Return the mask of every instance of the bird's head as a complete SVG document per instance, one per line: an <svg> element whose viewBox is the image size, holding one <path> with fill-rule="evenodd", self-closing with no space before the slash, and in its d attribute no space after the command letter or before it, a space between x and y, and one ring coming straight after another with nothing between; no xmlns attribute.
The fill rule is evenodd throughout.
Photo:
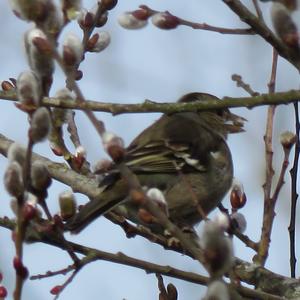
<svg viewBox="0 0 300 300"><path fill-rule="evenodd" d="M225 136L229 133L236 133L244 131L243 126L246 119L242 117L232 113L228 108L219 108L221 109L204 110L198 111L200 118L210 127ZM203 93L193 92L195 93L190 93L183 96L177 102L185 102L206 101L208 102L213 101L217 102L222 101L217 97L207 93Z"/></svg>

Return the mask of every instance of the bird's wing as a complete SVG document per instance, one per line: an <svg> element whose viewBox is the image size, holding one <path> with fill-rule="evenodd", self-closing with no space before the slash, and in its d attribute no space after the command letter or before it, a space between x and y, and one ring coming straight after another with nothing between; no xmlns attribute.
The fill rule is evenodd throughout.
<svg viewBox="0 0 300 300"><path fill-rule="evenodd" d="M127 149L125 160L126 164L135 172L166 173L178 173L178 169L184 172L193 172L197 171L206 172L212 154L217 151L223 141L223 139L198 118L194 118L195 113L181 113L176 115L164 116L153 125L140 134L130 145ZM155 128L163 128L163 130L155 130ZM147 139L143 138L147 135Z"/></svg>

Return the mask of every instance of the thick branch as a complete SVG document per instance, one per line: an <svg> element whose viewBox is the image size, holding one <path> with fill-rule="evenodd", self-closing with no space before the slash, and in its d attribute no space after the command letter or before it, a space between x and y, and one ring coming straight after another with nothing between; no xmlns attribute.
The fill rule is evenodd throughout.
<svg viewBox="0 0 300 300"><path fill-rule="evenodd" d="M299 70L300 68L300 54L295 49L287 47L283 42L279 40L273 32L266 26L264 22L257 17L245 6L238 0L222 0L226 5L239 16L242 21L246 23L258 34L263 38L264 38L266 42L273 46L277 51L279 55L283 57L287 60Z"/></svg>
<svg viewBox="0 0 300 300"><path fill-rule="evenodd" d="M294 102L299 101L300 97L300 91L296 90L292 90L287 92L282 92L271 94L262 94L258 96L252 97L232 98L234 97L225 97L220 101L208 99L208 101L181 103L157 103L146 99L144 102L136 104L120 104L87 100L84 102L79 103L71 99L67 99L49 98L45 97L42 102L44 106L83 110L100 111L110 113L114 115L128 113L138 113L155 112L170 113L186 111L190 111L214 109L218 109L228 107L241 107L252 108L257 106L268 105L288 104ZM17 101L16 93L0 91L0 99L13 101Z"/></svg>
<svg viewBox="0 0 300 300"><path fill-rule="evenodd" d="M168 266L164 266L152 263L131 257L119 252L115 254L99 250L74 243L69 242L70 246L74 249L75 252L88 256L92 256L93 259L104 260L141 269L149 273L157 273L171 277L172 277L198 284L205 285L209 282L209 278L192 272L188 272ZM278 279L278 285L284 286L286 292L290 289L290 284L294 289L298 283L299 284L297 280L292 280L288 281L289 279L283 276L278 275L266 269L256 267L252 264L244 262L238 259L236 262L236 270L242 281L245 275L245 281L250 284L254 284L259 281L260 277L263 277L266 281L269 277L270 282L274 279ZM55 236L48 233L37 233L33 230L28 232L27 238L32 242L41 242L64 249L64 246ZM256 299L269 300L283 300L281 296L275 296L271 294L266 293L262 291L253 290L240 286L236 286L238 292L244 296ZM13 230L15 223L9 220L0 218L0 226ZM283 291L279 292L282 296Z"/></svg>

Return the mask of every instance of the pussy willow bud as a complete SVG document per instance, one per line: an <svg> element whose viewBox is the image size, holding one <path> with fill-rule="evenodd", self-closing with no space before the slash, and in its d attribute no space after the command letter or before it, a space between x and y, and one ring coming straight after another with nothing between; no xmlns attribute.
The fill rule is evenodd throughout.
<svg viewBox="0 0 300 300"><path fill-rule="evenodd" d="M15 87L11 82L4 80L6 81L2 81L1 83L1 87L3 91L7 91L14 90L15 88Z"/></svg>
<svg viewBox="0 0 300 300"><path fill-rule="evenodd" d="M34 143L44 141L42 140L46 139L50 131L51 125L51 121L50 116L48 110L44 107L39 107L34 113L31 120L30 135L31 138Z"/></svg>
<svg viewBox="0 0 300 300"><path fill-rule="evenodd" d="M4 175L4 184L6 189L9 194L17 198L23 194L24 190L23 180L22 175L22 168L15 160L14 162L10 162L10 163L7 168Z"/></svg>
<svg viewBox="0 0 300 300"><path fill-rule="evenodd" d="M16 161L21 166L23 166L25 160L26 154L26 148L21 145L15 142L11 144L8 150L7 157L10 162Z"/></svg>
<svg viewBox="0 0 300 300"><path fill-rule="evenodd" d="M89 40L87 44L87 50L90 52L100 52L106 48L109 45L110 41L110 36L108 32L102 31L104 32L96 33L89 39Z"/></svg>
<svg viewBox="0 0 300 300"><path fill-rule="evenodd" d="M93 22L95 22L95 27L100 27L104 26L107 22L108 18L108 13L109 12L105 11L96 19L97 12L99 9L99 5L97 4L93 6L93 7L90 11L90 12L93 16Z"/></svg>
<svg viewBox="0 0 300 300"><path fill-rule="evenodd" d="M46 18L48 3L51 1L45 0L28 1L20 0L11 0L10 2L13 10L16 15L22 19L29 21L41 22L42 21Z"/></svg>
<svg viewBox="0 0 300 300"><path fill-rule="evenodd" d="M52 179L51 178L48 169L44 163L40 161L34 161L31 168L31 183L34 188L39 191L45 191L51 184Z"/></svg>
<svg viewBox="0 0 300 300"><path fill-rule="evenodd" d="M292 132L288 131L284 132L280 135L280 141L283 148L290 149L293 147L297 140L297 136Z"/></svg>
<svg viewBox="0 0 300 300"><path fill-rule="evenodd" d="M64 12L68 20L72 20L77 18L79 14L82 7L82 1L80 0L63 0L62 3L62 9Z"/></svg>
<svg viewBox="0 0 300 300"><path fill-rule="evenodd" d="M139 29L145 27L147 23L147 20L142 20L137 18L130 12L126 12L120 15L119 14L118 20L119 26L120 24L123 28L130 29Z"/></svg>
<svg viewBox="0 0 300 300"><path fill-rule="evenodd" d="M51 77L54 70L54 65L52 57L52 49L50 44L46 36L43 31L37 28L31 28L25 35L25 45L27 56L28 62L31 68L38 76L45 77Z"/></svg>
<svg viewBox="0 0 300 300"><path fill-rule="evenodd" d="M28 106L39 106L40 101L41 99L41 95L40 82L36 75L31 71L25 71L20 74L17 80L17 95L19 100L23 105Z"/></svg>
<svg viewBox="0 0 300 300"><path fill-rule="evenodd" d="M147 190L146 195L147 197L156 203L157 203L160 208L164 211L167 216L168 214L168 205L166 200L162 191L156 188L151 188Z"/></svg>
<svg viewBox="0 0 300 300"><path fill-rule="evenodd" d="M298 48L299 46L299 36L296 24L294 22L291 17L290 12L283 4L277 2L273 2L271 10L271 16L274 28L277 34L282 41L289 46L292 47Z"/></svg>
<svg viewBox="0 0 300 300"><path fill-rule="evenodd" d="M68 121L68 117L71 112L71 110L54 107L52 111L52 115L54 127L60 127L65 123ZM74 99L74 95L71 93L69 89L65 88L61 89L56 92L54 97L61 100L66 100L73 101Z"/></svg>
<svg viewBox="0 0 300 300"><path fill-rule="evenodd" d="M244 215L240 213L234 212L236 213L231 214L230 217L231 223L234 229L241 233L245 232L245 231L247 227L247 222Z"/></svg>
<svg viewBox="0 0 300 300"><path fill-rule="evenodd" d="M205 224L202 236L201 243L204 252L204 256L208 266L208 270L211 276L215 278L223 276L230 268L232 266L233 258L233 252L232 243L230 239L224 235L224 233L217 224L211 221L205 222Z"/></svg>
<svg viewBox="0 0 300 300"><path fill-rule="evenodd" d="M38 26L48 35L52 37L56 38L62 28L64 24L64 17L61 8L56 6L53 0L48 0L48 4L46 18L40 23L38 23Z"/></svg>
<svg viewBox="0 0 300 300"><path fill-rule="evenodd" d="M93 166L93 172L96 174L103 174L109 171L113 165L113 162L110 160L107 159L103 159L99 161Z"/></svg>
<svg viewBox="0 0 300 300"><path fill-rule="evenodd" d="M213 220L213 221L220 229L220 230L224 232L227 231L230 226L230 221L228 215L222 212L219 212Z"/></svg>
<svg viewBox="0 0 300 300"><path fill-rule="evenodd" d="M106 131L102 136L102 140L103 146L105 150L111 157L115 162L118 162L123 159L123 158L125 154L124 143L123 139L114 134L114 133Z"/></svg>
<svg viewBox="0 0 300 300"><path fill-rule="evenodd" d="M214 280L216 281L212 281L208 286L206 294L203 300L230 300L230 298L227 286L226 285L223 281L219 280Z"/></svg>
<svg viewBox="0 0 300 300"><path fill-rule="evenodd" d="M78 23L83 30L90 29L93 25L94 21L94 17L95 17L93 13L86 10L87 9L82 9L79 14L77 19Z"/></svg>
<svg viewBox="0 0 300 300"><path fill-rule="evenodd" d="M74 195L71 191L65 191L60 194L59 197L60 213L63 220L66 220L72 217L76 212L76 201Z"/></svg>
<svg viewBox="0 0 300 300"><path fill-rule="evenodd" d="M75 66L81 62L82 57L83 53L83 49L81 41L78 36L72 33L70 33L66 35L63 45L63 57L64 61L67 66Z"/></svg>
<svg viewBox="0 0 300 300"><path fill-rule="evenodd" d="M175 16L166 11L166 12L157 13L153 15L151 19L153 24L154 25L159 28L168 30L170 29L174 29L180 24L180 20Z"/></svg>

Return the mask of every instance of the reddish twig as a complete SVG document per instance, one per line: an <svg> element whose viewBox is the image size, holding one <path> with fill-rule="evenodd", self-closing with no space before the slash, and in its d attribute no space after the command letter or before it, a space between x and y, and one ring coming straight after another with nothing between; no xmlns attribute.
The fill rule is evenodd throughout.
<svg viewBox="0 0 300 300"><path fill-rule="evenodd" d="M274 120L275 106L270 106L268 110L266 128L266 132L264 137L265 145L266 172L266 180L263 187L264 189L264 208L262 229L261 236L259 244L257 261L262 265L264 265L268 255L268 251L270 242L270 238L273 221L275 214L274 210L275 204L276 199L272 201L271 196L272 180L274 175L273 164L273 151L272 147L273 127ZM275 90L275 86L277 66L278 56L277 51L273 48L273 54L272 69L271 74L270 81L268 85L269 89L269 93L273 93Z"/></svg>

